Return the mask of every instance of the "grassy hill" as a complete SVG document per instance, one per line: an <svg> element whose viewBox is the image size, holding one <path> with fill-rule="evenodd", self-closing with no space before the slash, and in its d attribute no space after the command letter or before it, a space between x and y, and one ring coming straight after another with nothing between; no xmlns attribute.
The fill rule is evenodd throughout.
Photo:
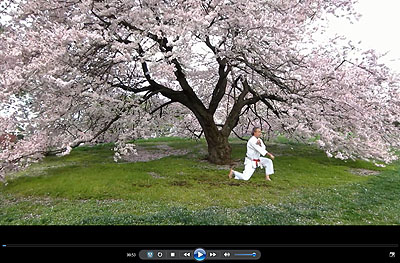
<svg viewBox="0 0 400 263"><path fill-rule="evenodd" d="M148 153L169 149L182 150L185 154L168 156L163 158L146 162L123 162L114 163L113 159L112 144L78 147L69 155L61 157L47 157L43 162L32 165L28 170L13 175L9 178L8 185L0 185L0 225L57 225L61 224L78 225L118 225L122 224L135 225L180 225L185 224L204 225L327 224L400 224L400 162L381 168L364 161L344 161L327 158L324 152L312 146L287 142L267 143L267 149L276 156L274 163L275 172L271 182L265 181L264 170L257 169L250 181L229 180L227 175L229 171L228 166L213 165L204 160L207 146L205 142L178 138L159 138L136 141L137 145ZM232 157L240 162L236 170L242 171L247 142L232 139L231 143L233 150Z"/></svg>

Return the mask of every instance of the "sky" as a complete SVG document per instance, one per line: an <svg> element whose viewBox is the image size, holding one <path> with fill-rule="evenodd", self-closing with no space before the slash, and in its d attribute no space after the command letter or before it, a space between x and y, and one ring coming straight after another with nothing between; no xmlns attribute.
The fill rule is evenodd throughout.
<svg viewBox="0 0 400 263"><path fill-rule="evenodd" d="M400 24L400 17L399 13L400 7L400 0L359 0L359 2L354 8L362 15L360 19L353 24L351 24L345 19L333 19L329 21L329 29L328 33L334 34L335 32L345 36L350 39L355 43L361 41L360 46L364 49L374 49L382 53L388 52L385 58L380 61L384 63L400 74L400 35L397 28Z"/></svg>

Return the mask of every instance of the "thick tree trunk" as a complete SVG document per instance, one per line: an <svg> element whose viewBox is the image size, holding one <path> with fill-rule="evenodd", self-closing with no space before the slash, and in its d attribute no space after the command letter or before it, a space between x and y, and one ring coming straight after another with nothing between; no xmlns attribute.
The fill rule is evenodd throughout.
<svg viewBox="0 0 400 263"><path fill-rule="evenodd" d="M228 136L224 135L221 131L218 130L216 125L213 123L208 128L204 130L205 137L208 145L208 154L207 159L211 162L217 164L231 164L231 147L228 141Z"/></svg>
<svg viewBox="0 0 400 263"><path fill-rule="evenodd" d="M208 155L207 159L211 162L217 164L230 164L231 162L231 146L229 145L228 138L221 135L217 135L214 137L210 137L206 138L208 145Z"/></svg>
<svg viewBox="0 0 400 263"><path fill-rule="evenodd" d="M235 109L228 118L228 123L222 125L222 129L219 130L217 125L214 120L213 116L210 112L198 110L194 108L190 108L197 118L203 130L205 138L207 142L208 146L208 154L207 158L209 162L216 164L232 164L231 155L232 149L228 141L229 136L232 130L237 124L239 117L240 107L236 106Z"/></svg>

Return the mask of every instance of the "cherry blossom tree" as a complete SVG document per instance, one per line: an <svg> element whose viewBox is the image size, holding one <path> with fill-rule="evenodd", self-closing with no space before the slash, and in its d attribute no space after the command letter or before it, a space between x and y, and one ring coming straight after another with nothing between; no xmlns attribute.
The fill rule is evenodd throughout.
<svg viewBox="0 0 400 263"><path fill-rule="evenodd" d="M378 61L380 56L372 50L364 51L339 36L326 43L315 41L315 34L324 31L320 21L330 15L345 16L351 20L359 17L353 8L353 1L345 0L201 0L67 0L26 0L15 3L17 11L9 12L12 18L0 36L0 84L1 88L0 101L3 108L9 107L16 100L23 101L13 114L2 118L0 132L13 132L18 127L23 130L24 138L4 149L0 155L4 167L21 167L50 153L67 154L82 143L117 142L115 151L135 151L126 141L160 132L182 135L204 136L208 145L208 160L218 164L230 163L231 149L228 139L232 132L239 136L256 124L269 132L284 133L302 141L317 136L320 147L326 150L327 155L342 159L357 158L390 162L397 158L393 150L399 147L399 130L395 123L399 120L400 100L398 77Z"/></svg>

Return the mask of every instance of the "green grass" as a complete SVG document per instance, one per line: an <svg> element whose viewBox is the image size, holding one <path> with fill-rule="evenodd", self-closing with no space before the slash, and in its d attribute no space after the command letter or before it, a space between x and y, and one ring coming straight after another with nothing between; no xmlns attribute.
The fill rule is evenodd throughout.
<svg viewBox="0 0 400 263"><path fill-rule="evenodd" d="M91 147L79 147L73 150L70 155L59 157L51 156L23 171L9 177L8 184L0 186L0 225L94 224L98 225L119 224L170 224L218 225L311 224L400 224L400 162L381 168L364 161L344 161L327 158L323 152L313 146L294 143L267 143L268 150L276 155L274 163L275 175L271 176L273 182L266 182L264 178L264 170L257 170L250 181L228 180L227 175L228 171L226 167L211 164L203 160L207 146L204 140L192 140L174 137L134 141L138 145L152 148L159 144L164 144L177 149L188 149L189 153L182 156L171 156L147 162L130 163L126 162L113 163L113 144L104 144ZM246 142L231 138L232 158L242 162L246 149ZM359 168L379 171L378 175L362 176L350 173L353 168ZM242 163L236 170L243 170Z"/></svg>

